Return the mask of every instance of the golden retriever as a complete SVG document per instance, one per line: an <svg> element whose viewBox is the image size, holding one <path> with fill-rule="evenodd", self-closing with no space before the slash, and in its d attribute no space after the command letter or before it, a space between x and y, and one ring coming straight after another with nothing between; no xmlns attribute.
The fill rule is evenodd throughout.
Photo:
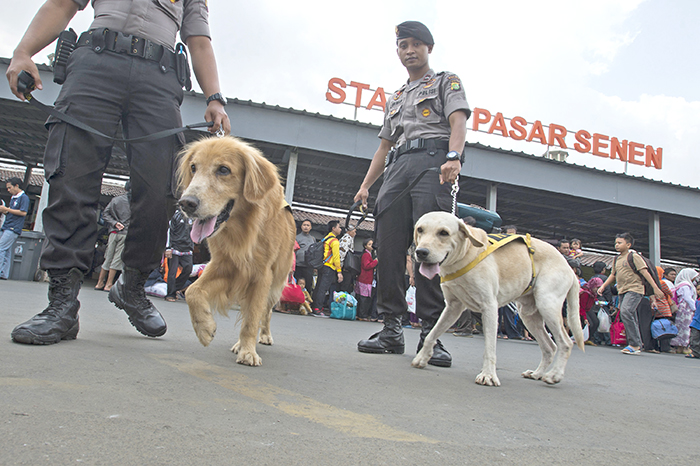
<svg viewBox="0 0 700 466"><path fill-rule="evenodd" d="M447 304L435 326L426 338L422 349L411 362L414 367L424 368L432 355L435 342L460 316L465 309L482 314L485 344L482 370L475 379L477 384L499 386L500 382L496 374L496 348L498 317L498 308L514 301L518 304L519 314L527 328L537 340L542 353L542 360L536 369L523 372L522 377L541 380L551 385L562 381L566 364L573 345L563 324L562 307L565 298L567 302L567 322L580 349L584 351L582 330L579 315L579 282L566 260L553 246L533 237L531 243L536 274L533 287L526 292L533 276L531 259L526 245L521 240L516 240L496 250L463 275L440 284ZM442 212L432 212L422 216L416 224L414 234L417 260L421 263L420 272L431 279L438 273L443 277L461 270L475 259L489 244L487 235L483 230L470 227L453 215ZM545 330L545 323L553 335L556 345Z"/></svg>
<svg viewBox="0 0 700 466"><path fill-rule="evenodd" d="M233 137L203 139L190 144L184 150L179 169L180 187L184 190L178 204L189 218L194 219L191 236L197 244L206 238L211 258L200 278L188 288L185 295L194 329L201 343L206 347L215 336L216 326L212 311L226 315L234 303L240 304L240 318L242 322L239 338L231 350L238 354L236 362L252 366L260 366L262 361L256 350L256 340L265 345L273 345L270 327L272 307L278 301L292 266L296 228L291 211L285 200L277 169L254 147Z"/></svg>

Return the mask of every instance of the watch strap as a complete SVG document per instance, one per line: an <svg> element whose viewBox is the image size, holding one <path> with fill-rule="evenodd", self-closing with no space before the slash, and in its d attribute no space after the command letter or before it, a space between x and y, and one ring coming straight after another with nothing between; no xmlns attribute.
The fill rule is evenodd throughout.
<svg viewBox="0 0 700 466"><path fill-rule="evenodd" d="M461 154L460 154L456 151L449 151L446 155L447 159L451 161L454 160L460 160L461 162Z"/></svg>
<svg viewBox="0 0 700 466"><path fill-rule="evenodd" d="M206 99L206 103L207 105L212 101L217 100L225 106L227 102L224 96L219 92L218 92L214 94L213 94Z"/></svg>

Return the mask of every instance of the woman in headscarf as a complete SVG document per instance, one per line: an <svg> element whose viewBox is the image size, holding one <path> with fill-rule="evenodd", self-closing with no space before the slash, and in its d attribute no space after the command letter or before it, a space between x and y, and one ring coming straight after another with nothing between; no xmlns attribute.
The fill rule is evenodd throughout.
<svg viewBox="0 0 700 466"><path fill-rule="evenodd" d="M594 277L582 286L579 293L580 317L582 322L582 326L589 325L589 337L585 344L587 345L596 346L594 342L594 335L597 330L600 323L597 314L597 307L593 307L598 297L597 292L599 287L603 284L603 280L597 277Z"/></svg>
<svg viewBox="0 0 700 466"><path fill-rule="evenodd" d="M692 281L698 276L698 272L690 268L686 268L678 272L675 282L675 291L678 301L678 309L675 320L675 324L678 329L678 335L669 342L675 348L675 352L680 353L689 354L689 349L690 323L693 317L695 309L695 302L697 298L696 288Z"/></svg>

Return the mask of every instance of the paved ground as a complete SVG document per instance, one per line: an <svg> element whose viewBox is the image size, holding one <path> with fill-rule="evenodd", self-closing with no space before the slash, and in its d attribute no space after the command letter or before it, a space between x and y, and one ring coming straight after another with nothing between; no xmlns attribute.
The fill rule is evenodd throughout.
<svg viewBox="0 0 700 466"><path fill-rule="evenodd" d="M700 465L697 430L700 364L677 355L626 356L611 348L588 348L585 354L575 348L564 381L555 387L521 378L520 372L536 366L540 353L535 343L498 340L499 388L477 386L473 381L481 366L483 338L442 337L454 358L453 368L410 368L413 350L402 356L360 354L355 343L381 327L377 324L277 314L273 316L274 347L259 347L264 366L253 368L237 365L229 349L236 340L235 311L229 319L220 317L217 337L207 349L198 343L191 326L186 304L156 301L170 327L164 338L148 339L135 332L123 313L108 303L106 293L92 291L88 282L81 295L81 330L77 340L46 347L13 344L9 337L12 328L45 306L46 284L0 281L0 394L0 464L102 464L197 465L206 464L291 465L545 464ZM417 330L407 330L407 348L414 349L418 339Z"/></svg>

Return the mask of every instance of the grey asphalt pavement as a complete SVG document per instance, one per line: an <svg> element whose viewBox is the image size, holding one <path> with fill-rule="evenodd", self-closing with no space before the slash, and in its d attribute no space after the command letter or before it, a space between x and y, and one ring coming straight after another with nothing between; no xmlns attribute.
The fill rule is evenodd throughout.
<svg viewBox="0 0 700 466"><path fill-rule="evenodd" d="M679 355L622 355L618 349L594 347L573 351L563 383L553 386L521 378L521 371L537 367L540 349L533 342L498 340L498 371L502 387L480 387L473 382L481 366L484 338L441 337L454 359L452 368L413 369L410 365L418 339L418 330L406 329L407 353L403 355L370 355L357 352L356 342L381 328L380 324L334 320L275 313L272 322L274 346L257 346L264 365L254 368L238 365L229 349L237 339L236 312L218 319L218 333L209 348L201 347L192 329L186 304L154 300L168 322L168 334L155 340L140 335L128 322L125 314L108 303L107 294L91 290L95 283L86 282L81 293L81 329L77 339L49 346L28 346L11 343L10 330L46 306L46 283L0 281L0 419L0 464L191 465L401 465L534 464L700 465L700 452L697 432L700 364Z"/></svg>

